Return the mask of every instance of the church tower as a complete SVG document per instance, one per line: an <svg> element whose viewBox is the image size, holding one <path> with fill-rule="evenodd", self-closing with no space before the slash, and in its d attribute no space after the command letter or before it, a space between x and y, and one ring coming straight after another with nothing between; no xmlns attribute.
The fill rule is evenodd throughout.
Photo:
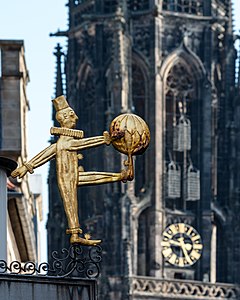
<svg viewBox="0 0 240 300"><path fill-rule="evenodd" d="M135 159L135 181L126 184L118 183L79 189L79 210L81 225L96 238L102 238L103 257L102 274L100 290L101 299L117 300L138 299L147 295L156 299L168 299L168 291L157 292L157 285L181 282L189 283L190 289L194 296L194 280L200 284L208 283L213 285L217 282L234 283L238 281L240 236L237 223L238 217L240 183L237 174L239 147L238 137L239 127L239 90L236 86L235 71L236 54L232 24L232 1L213 0L68 0L69 28L67 32L59 32L55 35L68 35L68 47L65 66L67 99L79 117L79 129L84 130L85 136L101 135L104 130L108 130L110 122L120 113L131 112L139 115L148 123L151 133L151 144L144 155ZM123 166L123 157L108 146L83 152L83 159L80 163L86 171L106 171L119 172ZM49 230L49 236L52 240L52 250L59 246L54 240ZM50 194L50 206L54 201L54 194ZM199 300L203 298L199 290Z"/></svg>

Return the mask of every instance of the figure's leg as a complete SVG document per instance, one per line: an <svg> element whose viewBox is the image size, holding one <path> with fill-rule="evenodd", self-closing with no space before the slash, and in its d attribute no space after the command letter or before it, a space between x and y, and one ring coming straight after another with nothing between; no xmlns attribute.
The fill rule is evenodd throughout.
<svg viewBox="0 0 240 300"><path fill-rule="evenodd" d="M125 162L125 165L129 167L128 168L127 170L122 170L121 173L101 172L84 172L82 168L81 167L79 168L78 177L78 184L79 186L86 185L95 185L108 183L120 181L126 182L133 179L133 163L132 158L133 157L129 156L129 160Z"/></svg>
<svg viewBox="0 0 240 300"><path fill-rule="evenodd" d="M80 234L80 229L78 213L77 192L77 187L73 180L66 180L62 183L60 180L59 189L63 202L64 208L66 215L68 223L69 228L72 229L78 229L78 230Z"/></svg>
<svg viewBox="0 0 240 300"><path fill-rule="evenodd" d="M78 185L94 185L108 183L113 182L120 181L124 179L122 174L120 173L116 173L98 172L81 172L80 170L78 180Z"/></svg>
<svg viewBox="0 0 240 300"><path fill-rule="evenodd" d="M59 185L59 189L63 200L64 207L68 222L69 229L66 230L66 233L71 235L70 239L70 243L72 244L76 243L84 245L96 245L102 242L100 241L102 240L92 240L90 239L90 235L86 234L85 233L84 238L80 237L79 234L82 234L82 230L80 227L78 213L77 192L77 187L73 180L65 180L63 185Z"/></svg>

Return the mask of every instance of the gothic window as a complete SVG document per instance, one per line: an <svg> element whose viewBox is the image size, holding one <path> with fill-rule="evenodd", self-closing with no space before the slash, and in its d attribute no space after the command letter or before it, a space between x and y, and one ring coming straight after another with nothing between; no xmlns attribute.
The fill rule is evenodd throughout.
<svg viewBox="0 0 240 300"><path fill-rule="evenodd" d="M79 82L82 82L82 89L79 98L81 99L80 103L79 112L79 121L80 129L84 131L84 136L88 137L96 135L94 131L98 129L96 125L96 105L95 98L96 100L95 79L92 71L88 66L84 71L84 76L87 72L86 78L81 78ZM80 203L81 207L81 211L87 212L87 217L91 217L94 213L96 209L95 199L97 199L96 193L96 189L93 188L88 190L81 188L78 192L83 193L86 201ZM99 151L99 148L89 148L86 155L83 151L84 160L79 160L79 164L87 171L92 171L97 165L97 158L96 151Z"/></svg>
<svg viewBox="0 0 240 300"><path fill-rule="evenodd" d="M168 74L166 80L165 101L166 99L166 123L165 146L165 151L167 166L167 198L178 198L178 201L167 201L167 206L174 209L176 204L178 209L182 209L185 204L188 197L194 197L192 190L194 184L199 182L199 173L193 173L192 164L198 167L199 139L199 114L198 103L196 100L196 83L191 73L183 62L174 65ZM199 187L194 186L195 192Z"/></svg>
<svg viewBox="0 0 240 300"><path fill-rule="evenodd" d="M219 282L225 282L227 281L227 277L226 274L228 273L226 264L220 263L221 262L224 260L227 260L226 247L227 249L228 245L226 241L226 235L223 224L220 221L216 216L215 220L217 231L216 241L217 243L216 260L216 281Z"/></svg>
<svg viewBox="0 0 240 300"><path fill-rule="evenodd" d="M145 119L146 102L146 91L145 80L144 75L141 69L137 64L133 64L132 69L132 91L133 105L135 109L135 113L144 119ZM144 187L145 183L145 155L136 157L135 166L136 170L138 170L136 173L135 187L135 191L136 195L138 195Z"/></svg>
<svg viewBox="0 0 240 300"><path fill-rule="evenodd" d="M83 120L81 120L81 124L86 127L88 134L89 135L93 134L94 130L95 110L95 105L94 107L95 99L95 88L94 79L91 73L90 73L87 78L85 85L84 98L84 106L82 109L82 110L84 113L82 115Z"/></svg>
<svg viewBox="0 0 240 300"><path fill-rule="evenodd" d="M128 8L132 11L145 10L149 9L149 0L128 0Z"/></svg>
<svg viewBox="0 0 240 300"><path fill-rule="evenodd" d="M145 85L145 81L143 73L141 69L135 63L132 68L132 79L133 77L132 86L133 103L135 110L136 114L137 114L143 118L145 118L145 100L146 96Z"/></svg>
<svg viewBox="0 0 240 300"><path fill-rule="evenodd" d="M93 5L89 5L92 3L88 3L90 4L86 6L82 6L84 7L79 11L77 10L73 13L74 21L74 26L77 26L83 22L84 20L82 16L85 14L88 14L93 12L94 7ZM79 5L82 3L77 4Z"/></svg>
<svg viewBox="0 0 240 300"><path fill-rule="evenodd" d="M203 7L202 0L163 0L163 10L171 11L175 12L192 14L197 15L202 15L203 13Z"/></svg>
<svg viewBox="0 0 240 300"><path fill-rule="evenodd" d="M177 122L181 115L181 112L186 111L186 117L188 117L191 112L191 100L193 97L193 91L194 83L192 77L186 70L185 66L179 63L174 66L169 73L167 77L167 83L166 81L167 86L166 93L166 130L167 128L166 144L169 151L174 150L174 127L176 126Z"/></svg>
<svg viewBox="0 0 240 300"><path fill-rule="evenodd" d="M148 218L148 211L146 210L141 213L141 214L138 219L138 235L137 239L138 243L137 244L138 248L137 265L137 275L144 276L148 276L149 274L149 269L148 271L149 265L149 250L150 250L148 246L149 245L148 240L149 234L148 227L149 229Z"/></svg>
<svg viewBox="0 0 240 300"><path fill-rule="evenodd" d="M118 0L104 0L104 12L107 13L114 13L116 10L118 2Z"/></svg>

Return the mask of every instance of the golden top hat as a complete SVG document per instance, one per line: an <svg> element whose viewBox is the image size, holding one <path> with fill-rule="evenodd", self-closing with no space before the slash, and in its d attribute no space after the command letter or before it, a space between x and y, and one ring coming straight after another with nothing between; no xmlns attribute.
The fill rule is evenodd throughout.
<svg viewBox="0 0 240 300"><path fill-rule="evenodd" d="M63 95L60 96L52 100L54 106L57 112L58 111L59 111L68 107L69 107L69 105L66 99Z"/></svg>

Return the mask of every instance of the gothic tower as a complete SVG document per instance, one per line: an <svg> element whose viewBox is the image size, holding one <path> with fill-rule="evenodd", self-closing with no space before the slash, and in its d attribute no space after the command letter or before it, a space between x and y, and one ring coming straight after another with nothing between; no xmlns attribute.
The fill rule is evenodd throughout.
<svg viewBox="0 0 240 300"><path fill-rule="evenodd" d="M213 0L69 0L69 30L61 34L68 36L68 48L66 56L66 95L71 106L76 110L79 117L79 129L84 130L85 136L99 135L107 129L112 119L120 113L133 112L144 118L149 125L151 133L151 144L144 156L135 158L136 177L134 181L126 184L120 183L79 189L79 212L82 226L97 238L102 238L104 253L102 270L101 299L141 299L137 296L152 293L148 281L160 280L208 282L223 282L234 283L238 281L240 237L237 222L237 210L239 206L239 182L237 174L238 144L238 105L239 90L236 86L235 73L236 54L232 24L232 1ZM83 153L84 158L81 162L86 170L121 171L123 157L106 146ZM49 230L49 236L56 249L59 245ZM54 202L54 194L50 194L50 204ZM188 235L188 240L182 241Z"/></svg>

